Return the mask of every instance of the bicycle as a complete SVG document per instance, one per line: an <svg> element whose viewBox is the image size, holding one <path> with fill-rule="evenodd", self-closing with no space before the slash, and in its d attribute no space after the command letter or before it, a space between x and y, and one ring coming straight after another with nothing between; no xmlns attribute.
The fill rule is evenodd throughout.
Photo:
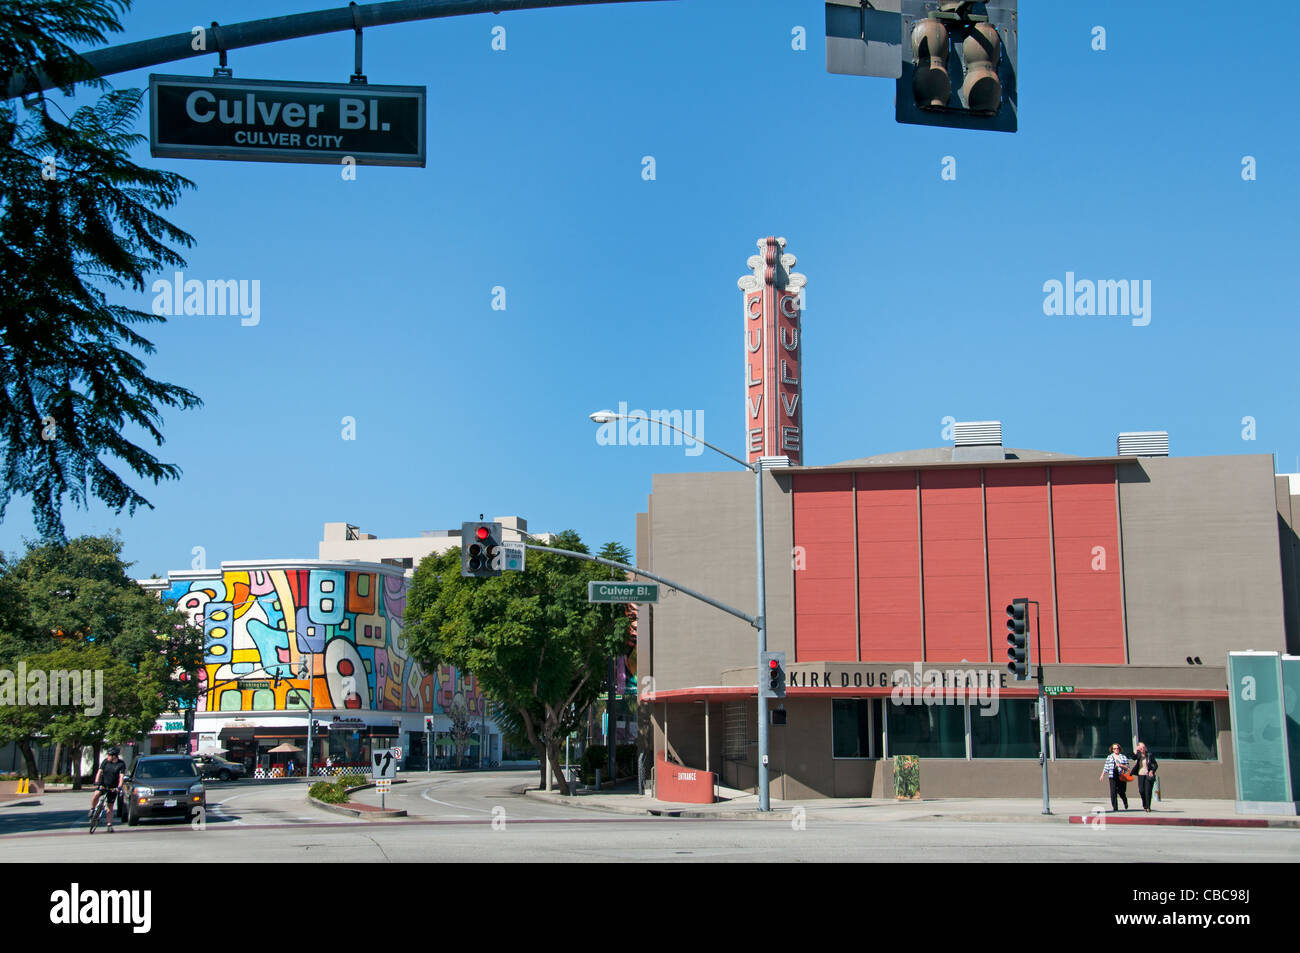
<svg viewBox="0 0 1300 953"><path fill-rule="evenodd" d="M92 811L89 826L89 833L92 835L101 823L105 823L108 832L113 832L112 815L111 808L116 799L118 793L116 788L102 791L97 807Z"/></svg>

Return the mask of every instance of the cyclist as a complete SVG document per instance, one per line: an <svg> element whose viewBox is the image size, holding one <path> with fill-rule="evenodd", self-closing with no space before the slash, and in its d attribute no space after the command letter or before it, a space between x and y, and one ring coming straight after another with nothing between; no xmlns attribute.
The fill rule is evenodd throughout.
<svg viewBox="0 0 1300 953"><path fill-rule="evenodd" d="M88 819L93 817L101 797L108 795L107 814L107 826L111 829L113 825L113 814L116 798L121 795L126 767L120 757L120 748L114 747L109 749L106 760L101 763L94 779L95 792Z"/></svg>

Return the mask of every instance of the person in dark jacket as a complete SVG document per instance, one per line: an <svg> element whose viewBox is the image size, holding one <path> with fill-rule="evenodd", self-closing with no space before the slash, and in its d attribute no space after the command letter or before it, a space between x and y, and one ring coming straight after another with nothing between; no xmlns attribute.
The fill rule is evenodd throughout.
<svg viewBox="0 0 1300 953"><path fill-rule="evenodd" d="M1126 783L1121 776L1129 771L1129 762L1126 756L1122 753L1120 745L1116 743L1111 746L1110 753L1106 759L1101 776L1102 781L1109 779L1110 797L1112 805L1112 812L1118 811L1117 797L1123 801L1125 810L1129 809L1126 791Z"/></svg>
<svg viewBox="0 0 1300 953"><path fill-rule="evenodd" d="M1140 794L1145 812L1150 813L1152 796L1155 785L1158 762L1150 753L1144 743L1139 742L1134 758L1131 773L1136 777Z"/></svg>

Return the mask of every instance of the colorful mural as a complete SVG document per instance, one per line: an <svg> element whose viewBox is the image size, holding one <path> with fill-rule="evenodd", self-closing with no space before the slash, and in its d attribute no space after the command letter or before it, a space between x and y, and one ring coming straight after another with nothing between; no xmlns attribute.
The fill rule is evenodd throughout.
<svg viewBox="0 0 1300 953"><path fill-rule="evenodd" d="M357 710L435 713L448 711L457 695L462 696L471 715L482 713L484 702L474 678L445 665L427 674L410 657L402 631L408 581L403 576L338 568L307 569L225 570L219 577L174 581L165 595L205 631L204 667L199 671L199 711L302 711L311 690L313 710Z"/></svg>

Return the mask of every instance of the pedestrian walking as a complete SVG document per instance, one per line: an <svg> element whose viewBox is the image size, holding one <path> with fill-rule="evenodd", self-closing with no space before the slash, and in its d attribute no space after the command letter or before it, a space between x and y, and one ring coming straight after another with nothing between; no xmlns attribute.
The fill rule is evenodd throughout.
<svg viewBox="0 0 1300 953"><path fill-rule="evenodd" d="M1111 745L1110 752L1106 759L1101 776L1101 780L1109 780L1110 796L1112 807L1112 812L1118 812L1117 798L1123 801L1125 810L1129 809L1126 791L1126 783L1125 778L1128 774L1129 760L1121 751L1120 745L1116 743Z"/></svg>
<svg viewBox="0 0 1300 953"><path fill-rule="evenodd" d="M1152 797L1156 782L1157 760L1149 751L1145 743L1139 742L1135 753L1133 773L1136 777L1139 791L1145 812L1150 813Z"/></svg>

